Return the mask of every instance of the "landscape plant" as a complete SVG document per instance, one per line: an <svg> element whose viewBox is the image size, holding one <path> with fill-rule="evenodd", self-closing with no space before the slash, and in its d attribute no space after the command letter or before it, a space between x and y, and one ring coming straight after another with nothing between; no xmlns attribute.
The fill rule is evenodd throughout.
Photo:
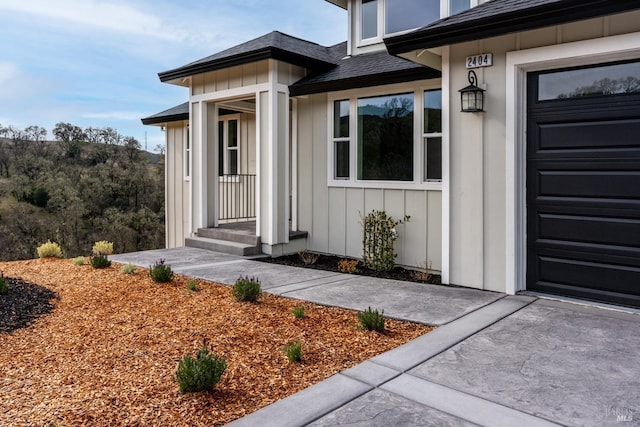
<svg viewBox="0 0 640 427"><path fill-rule="evenodd" d="M157 283L167 283L172 281L174 277L174 273L171 268L171 266L166 264L164 259L158 259L154 264L149 267L149 275L152 280Z"/></svg>
<svg viewBox="0 0 640 427"><path fill-rule="evenodd" d="M7 287L6 281L2 272L0 272L0 295L7 293L9 290L8 285Z"/></svg>
<svg viewBox="0 0 640 427"><path fill-rule="evenodd" d="M284 351L289 361L296 363L301 362L302 358L302 343L299 341L294 341L289 343L284 347Z"/></svg>
<svg viewBox="0 0 640 427"><path fill-rule="evenodd" d="M40 258L62 258L63 254L62 250L59 244L55 242L51 242L49 239L47 242L40 245L37 249L37 253Z"/></svg>
<svg viewBox="0 0 640 427"><path fill-rule="evenodd" d="M338 263L337 267L340 272L349 274L353 274L358 272L357 265L358 267L358 260L345 259L341 259Z"/></svg>
<svg viewBox="0 0 640 427"><path fill-rule="evenodd" d="M124 265L123 264L121 271L126 274L133 274L135 273L137 268L135 264L131 263L129 263Z"/></svg>
<svg viewBox="0 0 640 427"><path fill-rule="evenodd" d="M385 324L384 311L380 312L376 309L372 309L369 306L368 309L362 312L358 313L358 319L362 328L366 330L380 332L384 332Z"/></svg>
<svg viewBox="0 0 640 427"><path fill-rule="evenodd" d="M237 279L232 289L232 293L236 300L242 302L256 302L259 298L262 291L260 282L258 278L254 277L250 278L241 276L241 277Z"/></svg>
<svg viewBox="0 0 640 427"><path fill-rule="evenodd" d="M83 256L78 256L73 259L73 264L77 266L81 266L85 264L85 260Z"/></svg>
<svg viewBox="0 0 640 427"><path fill-rule="evenodd" d="M101 240L103 241L98 241L93 245L92 250L92 254L97 255L113 255L114 252L113 243L105 240Z"/></svg>
<svg viewBox="0 0 640 427"><path fill-rule="evenodd" d="M411 275L414 280L421 282L428 283L432 280L433 274L431 261L421 263L418 270L412 270Z"/></svg>
<svg viewBox="0 0 640 427"><path fill-rule="evenodd" d="M175 378L178 383L180 392L185 393L211 390L219 381L227 367L227 363L225 358L212 354L204 343L202 348L198 350L195 358L190 355L185 355L179 362L176 371Z"/></svg>
<svg viewBox="0 0 640 427"><path fill-rule="evenodd" d="M191 291L197 291L197 284L196 280L192 280L194 279L190 280L189 281L187 284L187 289Z"/></svg>
<svg viewBox="0 0 640 427"><path fill-rule="evenodd" d="M395 260L397 256L394 249L394 243L398 236L396 228L398 225L409 221L410 217L405 215L402 220L396 220L384 211L374 210L362 219L363 229L363 263L367 267L377 271L391 271L395 266Z"/></svg>
<svg viewBox="0 0 640 427"><path fill-rule="evenodd" d="M107 268L111 266L111 262L105 254L95 254L97 255L92 255L90 258L90 265L95 269L100 269Z"/></svg>
<svg viewBox="0 0 640 427"><path fill-rule="evenodd" d="M305 314L305 307L302 305L298 305L294 307L293 306L292 312L294 316L296 319L300 319L304 318Z"/></svg>
<svg viewBox="0 0 640 427"><path fill-rule="evenodd" d="M297 253L299 257L305 265L313 265L316 263L320 256L319 254L311 252L304 250L306 251L301 251Z"/></svg>

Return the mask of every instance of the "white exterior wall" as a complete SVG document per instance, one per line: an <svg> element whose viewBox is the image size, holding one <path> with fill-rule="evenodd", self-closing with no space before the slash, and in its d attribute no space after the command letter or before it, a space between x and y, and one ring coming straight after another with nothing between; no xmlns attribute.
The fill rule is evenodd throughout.
<svg viewBox="0 0 640 427"><path fill-rule="evenodd" d="M423 190L340 187L329 187L327 183L328 163L327 158L328 132L328 97L324 93L298 99L298 112L298 229L310 232L307 244L309 250L351 257L361 258L363 234L360 215L365 215L374 209L385 210L397 220L409 214L411 221L398 227L399 237L395 245L398 255L397 264L419 267L430 262L434 270L439 271L441 267L441 225L442 199L440 190Z"/></svg>
<svg viewBox="0 0 640 427"><path fill-rule="evenodd" d="M450 212L448 253L449 265L449 282L453 284L502 292L515 290L508 277L514 266L513 244L508 242L514 235L513 222L509 217L513 212L508 189L514 186L514 178L507 171L514 168L513 158L507 159L507 152L512 152L518 148L507 145L507 116L515 114L506 105L524 105L523 97L513 100L513 90L505 82L513 81L513 69L507 68L507 53L520 52L543 47L550 50L569 43L601 38L640 31L640 12L633 12L482 40L454 45L447 49L450 59L443 81L449 83L450 121L450 170L449 183L450 195L449 206L444 208ZM480 86L487 90L485 98L485 113L460 113L460 98L458 90L468 85L467 72L464 61L467 56L492 52L494 66L476 70ZM562 67L585 64L589 59L588 55L577 62L565 62ZM515 283L515 289L523 288L523 284ZM566 55L572 56L570 44ZM615 42L610 45L615 50Z"/></svg>
<svg viewBox="0 0 640 427"><path fill-rule="evenodd" d="M166 234L166 247L170 248L184 246L185 231L189 229L189 180L185 178L184 147L187 129L187 121L169 123L166 127L166 147L165 156L166 178L165 186Z"/></svg>

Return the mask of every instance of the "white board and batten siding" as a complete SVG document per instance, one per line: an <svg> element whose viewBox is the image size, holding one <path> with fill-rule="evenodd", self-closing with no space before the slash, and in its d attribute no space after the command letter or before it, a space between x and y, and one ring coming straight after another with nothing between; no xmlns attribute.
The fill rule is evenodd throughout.
<svg viewBox="0 0 640 427"><path fill-rule="evenodd" d="M169 248L184 246L185 233L189 226L189 181L185 179L185 170L184 149L187 121L180 121L168 123L166 129L166 137L167 141L165 157L166 167L166 246Z"/></svg>

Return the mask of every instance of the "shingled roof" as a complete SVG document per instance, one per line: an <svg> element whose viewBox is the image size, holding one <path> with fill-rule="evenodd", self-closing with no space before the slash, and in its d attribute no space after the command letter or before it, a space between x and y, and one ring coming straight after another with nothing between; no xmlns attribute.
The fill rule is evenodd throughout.
<svg viewBox="0 0 640 427"><path fill-rule="evenodd" d="M189 101L161 112L145 118L140 119L144 125L162 124L163 123L184 120L189 120Z"/></svg>
<svg viewBox="0 0 640 427"><path fill-rule="evenodd" d="M463 12L441 20L411 32L386 38L385 43L389 52L395 55L415 50L431 48L523 31L619 13L640 8L640 1L636 0L492 0Z"/></svg>
<svg viewBox="0 0 640 427"><path fill-rule="evenodd" d="M265 35L175 69L159 73L159 78L163 82L186 77L202 73L235 66L266 59L273 59L308 68L329 68L335 65L328 48L323 46L276 31Z"/></svg>
<svg viewBox="0 0 640 427"><path fill-rule="evenodd" d="M385 51L368 54L364 54L353 56L346 56L347 50L346 42L332 47L331 50L334 57L338 58L335 67L327 71L311 75L295 83L289 87L291 96L295 96L332 91L366 87L426 79L437 78L441 76L441 72L407 60L390 55Z"/></svg>

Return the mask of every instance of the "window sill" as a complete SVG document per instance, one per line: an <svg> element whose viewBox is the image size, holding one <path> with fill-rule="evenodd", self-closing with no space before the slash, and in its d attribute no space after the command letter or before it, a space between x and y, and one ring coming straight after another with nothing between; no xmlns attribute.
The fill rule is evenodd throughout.
<svg viewBox="0 0 640 427"><path fill-rule="evenodd" d="M442 191L442 182L421 182L401 181L397 182L385 181L362 181L340 180L328 180L328 187L343 188L383 189L413 190L434 191Z"/></svg>

